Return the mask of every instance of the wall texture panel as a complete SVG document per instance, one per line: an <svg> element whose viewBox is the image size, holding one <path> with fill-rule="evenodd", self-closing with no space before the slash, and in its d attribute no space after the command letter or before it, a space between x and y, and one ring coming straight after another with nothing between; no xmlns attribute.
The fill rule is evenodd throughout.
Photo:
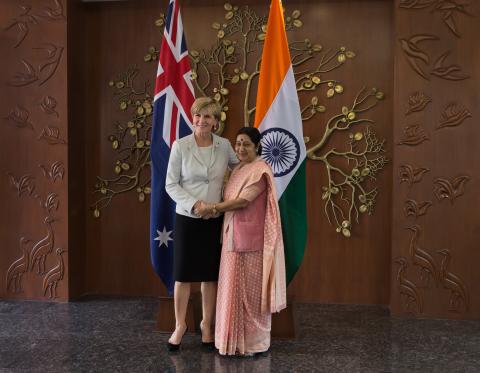
<svg viewBox="0 0 480 373"><path fill-rule="evenodd" d="M341 112L361 122L345 131L336 131L307 161L308 240L304 260L288 291L297 301L390 305L393 314L423 317L479 318L478 244L479 240L477 143L478 94L480 55L475 43L480 35L478 3L466 0L463 8L445 9L438 0L425 7L417 1L289 1L284 3L289 42L296 42L292 57L305 60L296 69L308 149L320 143L330 118ZM113 180L128 168L117 148L128 147L135 135L122 138L119 134L129 123L136 100L148 101L153 88L162 28L154 25L166 10L167 1L148 0L84 3L78 0L63 2L44 0L21 7L11 0L0 4L0 50L5 57L1 65L0 144L5 155L0 160L0 237L4 248L0 256L0 298L68 300L86 294L117 295L166 295L165 289L151 268L149 249L149 197L142 183L149 181L148 166L141 176L142 182L127 193L116 194L105 208L97 202L110 192L102 189L101 180ZM222 1L203 2L184 0L181 5L188 48L202 52L230 38L226 25L234 14L246 8L258 17L267 16L268 5L248 0L228 6ZM326 204L337 191L331 186L339 182L339 173L329 179L326 164L347 170L345 177L361 177L366 189L379 191L371 205L356 194L357 207L364 206L359 218L342 216L337 224ZM223 135L233 141L236 131L245 124L245 88L261 52L261 42L254 42L244 71L234 71L225 85L230 90L220 98L228 101ZM382 149L378 173L354 175L368 167L363 164L355 172L342 156L326 157L327 151L347 152L349 146L367 145L367 137ZM207 94L221 94L213 73ZM247 107L254 107L256 79L253 79ZM368 111L353 109L364 98ZM240 52L243 43L238 38L234 53ZM324 211L329 210L331 225Z"/></svg>

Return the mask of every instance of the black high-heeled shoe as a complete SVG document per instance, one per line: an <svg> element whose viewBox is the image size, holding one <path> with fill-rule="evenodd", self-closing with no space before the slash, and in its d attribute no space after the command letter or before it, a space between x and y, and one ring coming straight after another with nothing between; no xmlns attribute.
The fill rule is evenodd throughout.
<svg viewBox="0 0 480 373"><path fill-rule="evenodd" d="M203 349L208 350L213 350L215 349L215 345L213 341L211 342L206 342L202 341L201 344ZM199 326L202 336L203 334L202 321Z"/></svg>
<svg viewBox="0 0 480 373"><path fill-rule="evenodd" d="M179 350L180 348L181 342L178 344L174 344L167 341L167 350L170 352L174 352ZM188 326L187 326L184 333L183 332L182 338L182 340L188 330Z"/></svg>
<svg viewBox="0 0 480 373"><path fill-rule="evenodd" d="M215 349L215 345L214 342L203 342L202 340L201 344L202 342L202 348L205 350L209 351L213 351Z"/></svg>

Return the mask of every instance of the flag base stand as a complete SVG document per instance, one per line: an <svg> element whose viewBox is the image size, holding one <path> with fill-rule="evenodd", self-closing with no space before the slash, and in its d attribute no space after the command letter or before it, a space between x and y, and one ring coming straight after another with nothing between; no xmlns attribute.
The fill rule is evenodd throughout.
<svg viewBox="0 0 480 373"><path fill-rule="evenodd" d="M175 329L174 297L160 297L155 329L156 331L166 333L172 333ZM201 296L197 291L196 293L192 293L188 304L186 318L186 322L188 329L188 333L194 333L199 332L199 325L202 317Z"/></svg>
<svg viewBox="0 0 480 373"><path fill-rule="evenodd" d="M287 308L278 313L272 314L272 320L271 333L272 339L296 339L295 326L295 308L296 304L293 298L287 302Z"/></svg>

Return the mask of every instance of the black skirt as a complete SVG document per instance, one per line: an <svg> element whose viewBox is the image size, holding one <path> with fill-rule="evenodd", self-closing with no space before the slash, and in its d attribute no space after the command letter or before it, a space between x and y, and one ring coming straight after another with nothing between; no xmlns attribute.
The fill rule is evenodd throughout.
<svg viewBox="0 0 480 373"><path fill-rule="evenodd" d="M223 220L223 216L206 220L188 217L180 214L176 214L174 234L174 280L181 282L202 282L217 281L218 279L221 250L221 245L220 240Z"/></svg>

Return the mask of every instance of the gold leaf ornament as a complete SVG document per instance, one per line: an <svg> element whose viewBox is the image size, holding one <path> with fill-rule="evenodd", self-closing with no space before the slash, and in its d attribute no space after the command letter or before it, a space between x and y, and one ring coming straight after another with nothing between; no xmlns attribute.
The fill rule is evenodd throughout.
<svg viewBox="0 0 480 373"><path fill-rule="evenodd" d="M351 237L351 233L349 229L345 228L342 229L342 233L346 238L350 238Z"/></svg>
<svg viewBox="0 0 480 373"><path fill-rule="evenodd" d="M293 21L293 25L298 28L299 28L303 26L303 22L300 20L298 19L296 19Z"/></svg>
<svg viewBox="0 0 480 373"><path fill-rule="evenodd" d="M354 138L356 141L360 141L363 137L363 134L361 132L357 132L356 134L355 132Z"/></svg>

